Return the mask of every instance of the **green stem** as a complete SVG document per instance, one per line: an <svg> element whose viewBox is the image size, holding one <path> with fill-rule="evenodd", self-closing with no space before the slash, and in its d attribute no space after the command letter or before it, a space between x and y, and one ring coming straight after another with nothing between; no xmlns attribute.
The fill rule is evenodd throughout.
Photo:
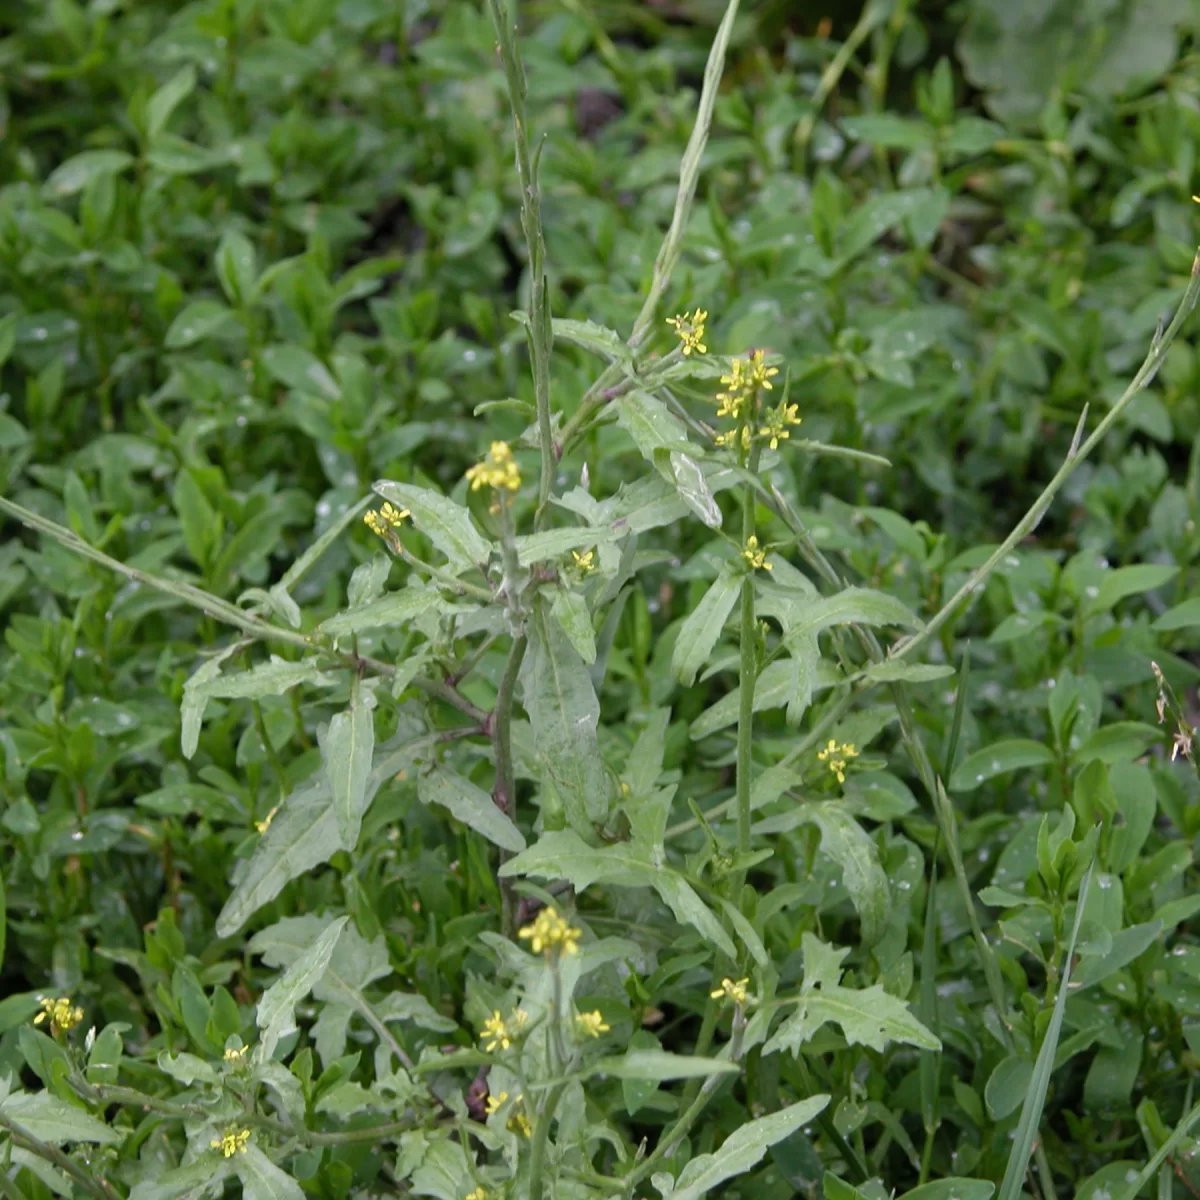
<svg viewBox="0 0 1200 1200"><path fill-rule="evenodd" d="M562 1096L566 1089L568 1083L564 1081L557 1084L549 1091L542 1109L538 1115L534 1129L531 1148L529 1184L529 1200L541 1200L543 1189L543 1179L546 1149L550 1127Z"/></svg>
<svg viewBox="0 0 1200 1200"><path fill-rule="evenodd" d="M535 528L542 528L548 513L548 503L555 469L550 402L550 358L553 341L546 272L544 240L536 160L530 156L526 108L527 84L513 25L505 0L488 0L488 6L496 32L505 73L514 129L517 171L521 190L521 221L527 248L530 279L530 307L527 333L533 372L541 457Z"/></svg>
<svg viewBox="0 0 1200 1200"><path fill-rule="evenodd" d="M515 773L512 755L511 732L511 720L516 682L527 647L527 638L523 632L513 639L501 678L491 722L496 768L496 778L493 793L493 799L497 807L509 817L515 816ZM502 911L502 932L509 938L516 937L516 910L514 886L512 879L500 876L499 881ZM508 859L508 853L500 849L500 866Z"/></svg>
<svg viewBox="0 0 1200 1200"><path fill-rule="evenodd" d="M751 837L751 805L754 697L757 676L756 631L753 567L749 569L741 585L739 693L740 697L737 745L736 784L737 822L737 850L740 857L749 854ZM755 533L755 497L751 488L744 487L742 501L742 547L746 546ZM757 474L760 446L756 441L750 452L748 468L751 475ZM740 886L735 890L734 903L738 898Z"/></svg>
<svg viewBox="0 0 1200 1200"><path fill-rule="evenodd" d="M6 1130L14 1143L52 1164L72 1177L90 1194L104 1200L112 1200L113 1194L106 1184L94 1178L57 1147L43 1141L27 1131L0 1111L0 1129Z"/></svg>

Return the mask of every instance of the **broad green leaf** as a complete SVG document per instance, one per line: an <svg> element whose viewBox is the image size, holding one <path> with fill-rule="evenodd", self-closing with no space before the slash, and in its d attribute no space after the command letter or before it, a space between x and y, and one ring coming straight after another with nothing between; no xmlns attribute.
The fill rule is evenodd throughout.
<svg viewBox="0 0 1200 1200"><path fill-rule="evenodd" d="M235 886L216 921L217 937L228 937L235 933L256 910L274 898L289 881L326 862L338 851L347 848L340 839L339 824L329 787L323 773L291 795L280 808L248 862L239 864L234 879Z"/></svg>
<svg viewBox="0 0 1200 1200"><path fill-rule="evenodd" d="M678 1079L701 1078L723 1074L738 1074L740 1070L737 1064L722 1060L671 1053L660 1049L634 1049L629 1050L624 1056L611 1056L598 1059L588 1067L588 1074L601 1075L622 1079L659 1082Z"/></svg>
<svg viewBox="0 0 1200 1200"><path fill-rule="evenodd" d="M410 1021L421 1028L443 1033L454 1032L459 1028L456 1022L438 1012L423 995L389 991L382 1001L374 1007L376 1014L382 1021Z"/></svg>
<svg viewBox="0 0 1200 1200"><path fill-rule="evenodd" d="M548 530L528 535L519 536L514 539L520 565L525 567L550 559L563 557L571 551L594 547L599 544L612 541L623 534L608 527L586 528L577 527Z"/></svg>
<svg viewBox="0 0 1200 1200"><path fill-rule="evenodd" d="M498 808L491 795L462 776L445 766L437 766L431 771L418 775L418 796L422 803L439 805L447 809L455 818L498 846L515 853L526 849L526 840L508 816Z"/></svg>
<svg viewBox="0 0 1200 1200"><path fill-rule="evenodd" d="M770 1147L787 1138L810 1122L827 1107L830 1099L829 1095L819 1094L791 1105L777 1112L743 1124L722 1143L718 1151L693 1157L683 1168L674 1187L664 1193L664 1200L698 1200L726 1180L745 1174L760 1162Z"/></svg>
<svg viewBox="0 0 1200 1200"><path fill-rule="evenodd" d="M379 480L372 486L375 492L398 507L410 509L414 523L450 561L457 570L486 565L491 552L491 546L478 532L467 509L448 498L430 490L412 485Z"/></svg>
<svg viewBox="0 0 1200 1200"><path fill-rule="evenodd" d="M442 604L438 593L432 588L407 587L360 606L341 612L318 625L319 632L335 637L353 635L379 628L397 628Z"/></svg>
<svg viewBox="0 0 1200 1200"><path fill-rule="evenodd" d="M755 682L754 695L754 711L759 712L786 705L795 687L793 663L787 659L778 659L768 664ZM733 688L692 722L688 732L693 740L700 740L736 723L739 717L740 699L740 685Z"/></svg>
<svg viewBox="0 0 1200 1200"><path fill-rule="evenodd" d="M885 930L890 900L888 881L875 843L852 816L836 801L805 804L800 811L805 819L817 825L821 833L821 849L842 868L844 884L861 919L863 941L868 945L874 944Z"/></svg>
<svg viewBox="0 0 1200 1200"><path fill-rule="evenodd" d="M214 1189L234 1172L234 1162L217 1154L201 1154L188 1164L160 1173L157 1164L151 1167L155 1177L139 1182L130 1193L129 1200L186 1200L204 1195L209 1189Z"/></svg>
<svg viewBox="0 0 1200 1200"><path fill-rule="evenodd" d="M662 774L667 730L670 724L671 710L666 707L657 707L648 712L624 767L623 776L629 787L629 795L635 799L649 794Z"/></svg>
<svg viewBox="0 0 1200 1200"><path fill-rule="evenodd" d="M950 780L950 790L961 792L973 790L987 780L1019 770L1046 765L1054 761L1054 754L1051 748L1041 743L1026 739L1011 739L992 744L966 757L955 770Z"/></svg>
<svg viewBox="0 0 1200 1200"><path fill-rule="evenodd" d="M737 955L733 942L717 918L682 875L667 869L662 869L656 873L653 886L672 911L679 923L693 927L731 959L736 959Z"/></svg>
<svg viewBox="0 0 1200 1200"><path fill-rule="evenodd" d="M341 388L323 363L309 351L298 345L283 344L267 347L261 354L261 361L271 375L287 387L335 402L341 399Z"/></svg>
<svg viewBox="0 0 1200 1200"><path fill-rule="evenodd" d="M989 1180L985 1180L962 1177L949 1177L921 1185L905 1193L901 1200L989 1200L995 1191L995 1184Z"/></svg>
<svg viewBox="0 0 1200 1200"><path fill-rule="evenodd" d="M266 696L280 695L301 683L325 687L334 685L338 679L322 671L318 661L312 659L290 662L273 657L270 661L258 664L248 670L232 674L218 675L191 688L196 696L211 699L260 698Z"/></svg>
<svg viewBox="0 0 1200 1200"><path fill-rule="evenodd" d="M98 1144L114 1144L124 1140L124 1135L72 1104L48 1092L43 1091L34 1093L20 1092L11 1093L0 1100L0 1112L34 1137L55 1146L73 1142L84 1142Z"/></svg>
<svg viewBox="0 0 1200 1200"><path fill-rule="evenodd" d="M945 678L955 673L955 668L948 664L920 664L886 660L871 665L862 672L863 677L875 683L923 683Z"/></svg>
<svg viewBox="0 0 1200 1200"><path fill-rule="evenodd" d="M94 179L107 175L115 175L125 170L135 161L132 155L124 151L109 149L95 149L81 152L63 162L51 172L44 185L47 195L56 198L63 198L84 190Z"/></svg>
<svg viewBox="0 0 1200 1200"><path fill-rule="evenodd" d="M244 1200L306 1200L306 1194L297 1181L274 1164L253 1141L243 1151L234 1156L234 1168L242 1184L242 1193Z"/></svg>
<svg viewBox="0 0 1200 1200"><path fill-rule="evenodd" d="M1178 566L1143 563L1114 569L1105 572L1100 579L1097 594L1087 599L1084 608L1085 616L1093 616L1109 611L1122 599L1162 587L1178 573Z"/></svg>
<svg viewBox="0 0 1200 1200"><path fill-rule="evenodd" d="M230 229L223 234L215 256L216 270L227 299L234 306L248 305L255 299L257 276L257 257L253 245L245 235L236 230Z"/></svg>
<svg viewBox="0 0 1200 1200"><path fill-rule="evenodd" d="M611 361L629 365L633 364L633 354L629 347L616 332L594 322L555 318L551 322L554 339L568 342L593 352Z"/></svg>
<svg viewBox="0 0 1200 1200"><path fill-rule="evenodd" d="M1112 936L1110 949L1105 955L1081 957L1072 982L1073 990L1078 991L1095 985L1138 958L1161 937L1163 930L1160 922L1153 920L1120 930Z"/></svg>
<svg viewBox="0 0 1200 1200"><path fill-rule="evenodd" d="M889 113L879 113L845 117L841 122L841 127L851 138L887 148L912 150L922 147L931 147L935 136L934 131L926 122Z"/></svg>
<svg viewBox="0 0 1200 1200"><path fill-rule="evenodd" d="M145 157L146 162L158 172L170 176L193 174L210 171L222 165L227 161L228 149L209 149L168 132L162 132L154 141Z"/></svg>
<svg viewBox="0 0 1200 1200"><path fill-rule="evenodd" d="M590 666L596 662L597 650L592 619L584 596L568 587L560 586L555 591L550 610L552 616L558 623L585 664Z"/></svg>
<svg viewBox="0 0 1200 1200"><path fill-rule="evenodd" d="M146 134L152 142L161 134L174 111L194 90L197 80L195 68L189 63L152 94L146 105Z"/></svg>
<svg viewBox="0 0 1200 1200"><path fill-rule="evenodd" d="M739 596L744 574L731 564L724 564L716 579L680 628L672 660L672 672L684 686L691 686L695 681L696 675L707 663Z"/></svg>
<svg viewBox="0 0 1200 1200"><path fill-rule="evenodd" d="M909 628L919 628L921 623L902 602L885 593L863 588L848 588L829 597L810 597L797 593L793 604L791 625L787 633L789 642L805 634L816 634L832 626L850 623L869 625L899 625Z"/></svg>
<svg viewBox="0 0 1200 1200"><path fill-rule="evenodd" d="M989 1076L984 1093L988 1111L994 1121L1003 1121L1019 1108L1024 1099L1032 1077L1032 1063L1026 1058L1014 1054L1006 1057L1000 1061Z"/></svg>
<svg viewBox="0 0 1200 1200"><path fill-rule="evenodd" d="M797 1053L826 1022L839 1025L848 1043L865 1045L880 1051L891 1041L906 1043L928 1050L940 1050L941 1042L915 1018L904 1003L876 984L862 990L841 987L842 961L849 952L846 948L834 949L807 932L802 937L805 972L796 1010L766 1044L764 1054L786 1049Z"/></svg>
<svg viewBox="0 0 1200 1200"><path fill-rule="evenodd" d="M1164 613L1154 622L1152 627L1159 632L1167 632L1200 626L1200 597L1193 597L1171 608Z"/></svg>
<svg viewBox="0 0 1200 1200"><path fill-rule="evenodd" d="M332 922L308 950L290 964L282 977L269 987L260 997L257 1008L256 1022L260 1032L260 1045L257 1052L263 1060L271 1060L279 1040L296 1030L294 1010L297 1003L307 995L325 972L338 940L349 918L344 915Z"/></svg>
<svg viewBox="0 0 1200 1200"><path fill-rule="evenodd" d="M184 349L232 328L235 323L234 315L230 309L217 301L207 300L197 300L186 306L176 317L167 331L164 341L167 349Z"/></svg>
<svg viewBox="0 0 1200 1200"><path fill-rule="evenodd" d="M181 749L185 758L190 759L197 749L204 713L208 700L208 695L203 689L218 677L222 663L240 649L236 642L205 661L189 678L184 686L181 704Z"/></svg>
<svg viewBox="0 0 1200 1200"><path fill-rule="evenodd" d="M529 626L529 645L522 671L523 702L530 719L535 750L543 766L563 800L570 821L578 827L607 819L610 794L610 781L597 736L599 705L588 668L558 622L548 617L544 605L539 603Z"/></svg>
<svg viewBox="0 0 1200 1200"><path fill-rule="evenodd" d="M352 848L356 844L367 802L367 785L373 759L375 742L373 709L375 705L373 690L356 674L352 682L349 708L333 717L321 742L321 748L325 771L332 794L341 844Z"/></svg>

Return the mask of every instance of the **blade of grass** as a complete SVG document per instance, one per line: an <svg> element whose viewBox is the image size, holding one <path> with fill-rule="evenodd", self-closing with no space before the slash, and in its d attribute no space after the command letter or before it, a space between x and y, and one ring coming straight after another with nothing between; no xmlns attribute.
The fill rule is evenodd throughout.
<svg viewBox="0 0 1200 1200"><path fill-rule="evenodd" d="M942 778L951 778L954 769L965 713L971 661L970 652L970 641L964 644L962 664L960 668L955 706L950 733L943 761Z"/></svg>
<svg viewBox="0 0 1200 1200"><path fill-rule="evenodd" d="M1033 1154L1053 1068L1064 1017L1072 964L1095 863L1094 857L1081 883L1077 899L1075 917L1062 971L1061 980L1052 1015L1034 1066L1032 1078L1022 1109L1003 1179L995 1200L1019 1200L1030 1159ZM1043 1186L1049 1194L1050 1186L1047 1169L1040 1170Z"/></svg>
<svg viewBox="0 0 1200 1200"><path fill-rule="evenodd" d="M922 1023L940 1039L936 993L937 913L936 899L938 843L936 839L931 861L924 925L918 1015ZM919 1073L922 1118L926 1137L922 1154L919 1183L923 1184L928 1181L934 1137L939 1124L938 1091L941 1055L936 1051L925 1051L920 1056Z"/></svg>
<svg viewBox="0 0 1200 1200"><path fill-rule="evenodd" d="M1200 1103L1196 1103L1178 1124L1170 1136L1152 1157L1136 1178L1114 1196L1114 1200L1134 1200L1149 1181L1174 1151L1200 1122Z"/></svg>

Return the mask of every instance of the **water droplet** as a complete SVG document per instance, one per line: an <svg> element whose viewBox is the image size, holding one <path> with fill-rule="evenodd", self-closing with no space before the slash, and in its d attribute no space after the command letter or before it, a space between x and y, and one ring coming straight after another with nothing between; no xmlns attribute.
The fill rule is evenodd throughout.
<svg viewBox="0 0 1200 1200"><path fill-rule="evenodd" d="M1098 587L1092 585L1085 588L1085 594L1090 598L1095 598L1099 593Z"/></svg>
<svg viewBox="0 0 1200 1200"><path fill-rule="evenodd" d="M81 841L83 838L83 833L79 831L76 831L71 834L71 840L76 841Z"/></svg>
<svg viewBox="0 0 1200 1200"><path fill-rule="evenodd" d="M469 349L463 352L463 359L465 362L472 363L476 361L478 354L476 350L472 349Z"/></svg>

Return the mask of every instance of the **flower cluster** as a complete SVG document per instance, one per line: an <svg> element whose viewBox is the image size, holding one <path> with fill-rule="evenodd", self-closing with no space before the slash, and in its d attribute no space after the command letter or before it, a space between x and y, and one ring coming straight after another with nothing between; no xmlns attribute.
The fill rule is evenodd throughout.
<svg viewBox="0 0 1200 1200"><path fill-rule="evenodd" d="M240 1152L245 1153L252 1132L247 1128L239 1131L230 1131L224 1134L221 1138L212 1140L210 1144L212 1148L219 1149L225 1158L229 1158Z"/></svg>
<svg viewBox="0 0 1200 1200"><path fill-rule="evenodd" d="M231 1065L236 1066L244 1064L248 1048L244 1045L239 1047L229 1047L224 1050L223 1057L225 1062Z"/></svg>
<svg viewBox="0 0 1200 1200"><path fill-rule="evenodd" d="M857 758L860 753L852 743L844 743L839 746L834 739L830 739L826 747L818 753L818 758L821 762L826 763L831 773L835 775L839 783L844 783L848 759Z"/></svg>
<svg viewBox="0 0 1200 1200"><path fill-rule="evenodd" d="M477 491L486 486L499 490L518 491L521 485L520 471L507 442L497 441L491 443L487 457L483 461L468 469L466 476L470 483L471 491Z"/></svg>
<svg viewBox="0 0 1200 1200"><path fill-rule="evenodd" d="M798 405L782 402L768 415L767 423L760 428L759 436L766 440L772 450L777 449L779 442L790 437L790 427L799 425L803 419L798 416Z"/></svg>
<svg viewBox="0 0 1200 1200"><path fill-rule="evenodd" d="M582 577L590 573L595 568L595 558L593 550L588 550L582 553L575 551L571 552L575 571Z"/></svg>
<svg viewBox="0 0 1200 1200"><path fill-rule="evenodd" d="M517 1008L507 1023L498 1009L484 1022L481 1039L485 1044L485 1049L490 1052L509 1049L513 1041L523 1030L528 1020L528 1015L524 1010Z"/></svg>
<svg viewBox="0 0 1200 1200"><path fill-rule="evenodd" d="M766 551L760 547L757 536L752 534L747 540L741 555L752 569L761 569L770 571L774 568L766 559Z"/></svg>
<svg viewBox="0 0 1200 1200"><path fill-rule="evenodd" d="M35 1026L48 1022L52 1033L56 1035L62 1032L67 1032L83 1021L84 1013L82 1008L74 1005L70 999L64 997L56 998L42 997L40 1000L41 1010L34 1019Z"/></svg>
<svg viewBox="0 0 1200 1200"><path fill-rule="evenodd" d="M512 1102L512 1110L506 1121L506 1127L512 1132L516 1132L527 1138L532 1135L532 1127L528 1117L523 1108L523 1099L519 1094ZM498 1113L509 1101L509 1094L503 1091L496 1095L488 1095L486 1102L486 1110L489 1116Z"/></svg>
<svg viewBox="0 0 1200 1200"><path fill-rule="evenodd" d="M478 1186L465 1196L464 1200L489 1200L490 1193L483 1186Z"/></svg>
<svg viewBox="0 0 1200 1200"><path fill-rule="evenodd" d="M720 987L710 993L712 999L731 999L735 1004L744 1007L749 1001L748 989L749 978L744 978L735 982L727 977L722 979Z"/></svg>
<svg viewBox="0 0 1200 1200"><path fill-rule="evenodd" d="M568 956L577 952L581 931L573 927L552 907L547 907L540 912L532 924L519 929L519 937L523 940L530 940L533 953L546 953L548 957L556 951L563 956Z"/></svg>
<svg viewBox="0 0 1200 1200"><path fill-rule="evenodd" d="M405 519L411 517L411 512L405 508L398 509L386 501L379 511L371 510L364 514L363 520L370 530L381 537L386 537L391 530L399 527Z"/></svg>
<svg viewBox="0 0 1200 1200"><path fill-rule="evenodd" d="M693 312L667 318L666 323L672 327L680 340L683 355L687 356L694 352L703 355L708 351L703 341L705 325L708 315L707 311L698 308Z"/></svg>
<svg viewBox="0 0 1200 1200"><path fill-rule="evenodd" d="M575 1017L576 1028L581 1035L598 1039L602 1034L609 1032L611 1027L605 1022L599 1009L584 1013L577 1013Z"/></svg>

